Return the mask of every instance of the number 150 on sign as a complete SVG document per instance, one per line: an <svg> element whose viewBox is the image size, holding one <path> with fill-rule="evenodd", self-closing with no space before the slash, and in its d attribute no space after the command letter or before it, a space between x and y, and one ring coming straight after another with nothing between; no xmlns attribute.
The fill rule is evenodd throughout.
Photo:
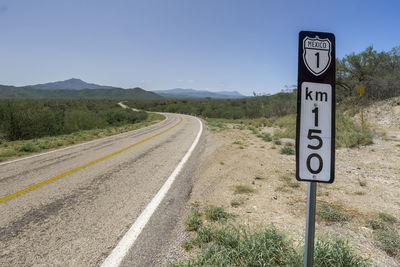
<svg viewBox="0 0 400 267"><path fill-rule="evenodd" d="M301 85L301 99L302 103L300 112L302 120L300 127L299 146L299 177L304 180L329 182L331 177L331 139L332 123L331 119L332 115L332 88L330 84L326 84L309 82L303 82Z"/></svg>

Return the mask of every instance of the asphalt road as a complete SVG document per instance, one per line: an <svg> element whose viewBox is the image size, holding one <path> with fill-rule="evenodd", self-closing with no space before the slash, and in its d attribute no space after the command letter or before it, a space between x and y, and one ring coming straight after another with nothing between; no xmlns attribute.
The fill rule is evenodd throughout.
<svg viewBox="0 0 400 267"><path fill-rule="evenodd" d="M0 266L99 266L104 261L174 170L197 136L200 126L199 121L191 116L168 114L166 120L148 127L111 137L101 139L81 145L32 158L0 165ZM191 188L191 178L196 169L196 162L204 145L204 140L199 142L193 154L173 184L167 195L146 226L123 261L123 266L153 266L160 262L160 253L168 243L180 211L188 198Z"/></svg>

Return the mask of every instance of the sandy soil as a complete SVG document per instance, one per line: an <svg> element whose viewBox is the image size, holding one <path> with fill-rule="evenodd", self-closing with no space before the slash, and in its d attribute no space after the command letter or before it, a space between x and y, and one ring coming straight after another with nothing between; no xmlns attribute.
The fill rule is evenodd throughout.
<svg viewBox="0 0 400 267"><path fill-rule="evenodd" d="M307 183L295 181L295 155L281 155L279 151L282 146L263 141L248 130L240 130L230 125L229 129L213 132L206 158L200 168L198 180L194 186L191 201L199 203L203 206L211 204L225 207L228 211L238 215L236 222L254 228L269 224L273 224L278 228L286 232L297 244L302 245L304 241L306 199ZM317 199L317 207L323 203L333 204L341 207L352 216L351 220L343 224L316 220L316 236L334 234L348 238L351 245L358 254L371 258L375 266L400 266L400 262L381 250L368 223L368 219L378 219L381 211L397 217L398 222L392 227L400 233L400 108L400 98L389 102L379 103L366 109L365 118L368 123L377 127L386 132L386 137L375 137L373 145L354 149L342 148L336 150L336 176L334 184L318 184ZM235 195L234 187L238 185L248 185L255 189L256 193ZM243 200L243 204L235 208L230 205L233 199ZM295 142L288 139L281 142ZM272 129L262 129L267 132Z"/></svg>

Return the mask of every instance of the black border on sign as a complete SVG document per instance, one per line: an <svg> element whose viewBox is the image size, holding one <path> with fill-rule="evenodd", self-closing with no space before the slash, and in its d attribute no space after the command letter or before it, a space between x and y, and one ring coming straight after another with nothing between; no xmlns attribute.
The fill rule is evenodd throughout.
<svg viewBox="0 0 400 267"><path fill-rule="evenodd" d="M299 181L317 182L328 183L333 183L335 174L335 145L336 117L336 103L335 80L336 69L335 40L334 34L325 32L299 31L298 56L298 73L297 96L297 105L296 128L296 179ZM318 181L311 179L299 178L299 144L301 117L301 84L304 82L309 82L330 84L332 88L331 112L332 116L331 123L331 172L329 181ZM303 57L303 40L307 37L314 38L317 36L321 39L329 39L332 47L330 64L327 70L322 74L318 76L309 71L304 62Z"/></svg>

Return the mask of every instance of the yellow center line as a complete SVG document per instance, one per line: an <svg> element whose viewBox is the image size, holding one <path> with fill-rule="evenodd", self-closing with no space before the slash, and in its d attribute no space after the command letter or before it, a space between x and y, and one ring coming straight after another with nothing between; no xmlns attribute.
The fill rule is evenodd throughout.
<svg viewBox="0 0 400 267"><path fill-rule="evenodd" d="M0 197L0 202L2 202L29 191L46 184L62 177L77 171L93 164L101 161L124 151L138 145L158 136L169 131L177 126L182 122L182 118L180 118L180 121L176 124L169 128L159 133L127 147L100 158L88 163L56 176L48 179L37 184L35 184L24 189L14 193L1 198Z"/></svg>

